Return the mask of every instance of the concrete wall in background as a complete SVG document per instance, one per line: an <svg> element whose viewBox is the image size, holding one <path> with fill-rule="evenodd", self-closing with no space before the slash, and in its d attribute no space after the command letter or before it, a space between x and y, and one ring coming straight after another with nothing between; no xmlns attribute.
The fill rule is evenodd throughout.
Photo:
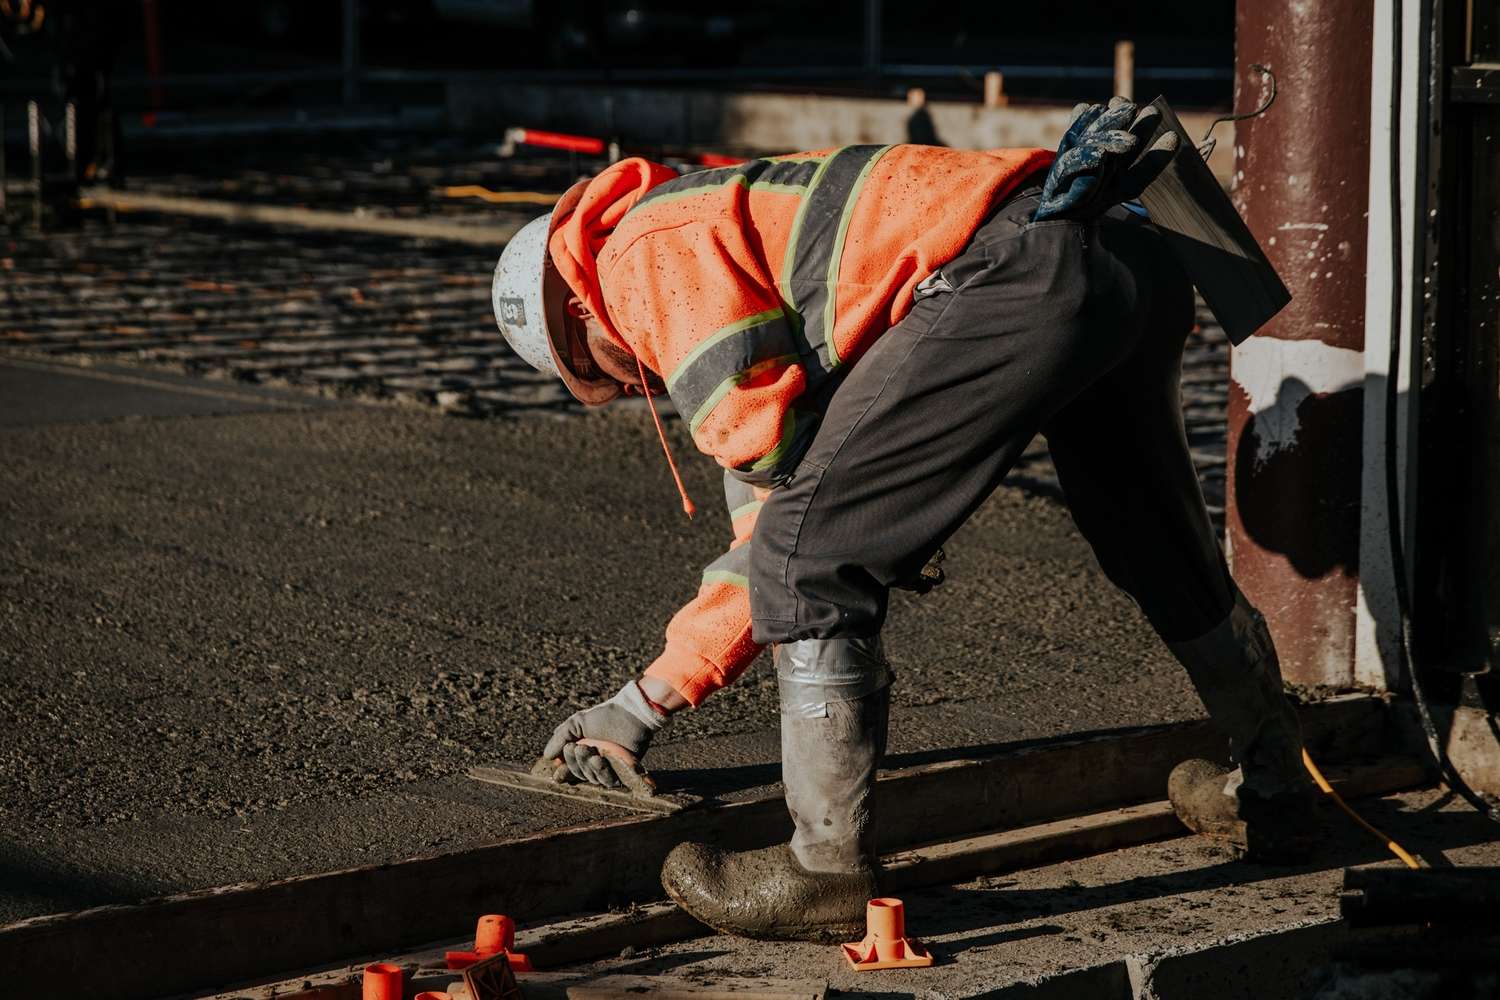
<svg viewBox="0 0 1500 1000"><path fill-rule="evenodd" d="M456 130L501 132L512 125L619 139L625 146L661 144L736 151L781 152L817 149L856 143L933 142L964 148L1055 147L1069 120L1071 106L1028 105L987 108L977 102L931 101L918 110L902 100L780 93L735 93L637 87L492 85L456 81L448 88L449 119ZM1226 184L1233 168L1234 127L1226 122L1215 131L1219 146L1209 164ZM1189 112L1180 115L1189 133L1200 137L1215 115Z"/></svg>

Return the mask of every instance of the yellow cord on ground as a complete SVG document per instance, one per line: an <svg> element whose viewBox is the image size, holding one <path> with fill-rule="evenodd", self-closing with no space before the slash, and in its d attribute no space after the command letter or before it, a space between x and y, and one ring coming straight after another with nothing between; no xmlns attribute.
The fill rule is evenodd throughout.
<svg viewBox="0 0 1500 1000"><path fill-rule="evenodd" d="M441 188L439 192L442 196L453 198L465 198L470 197L479 198L489 203L503 204L508 203L518 203L548 205L555 204L562 195L538 192L498 192L476 185L462 185Z"/></svg>
<svg viewBox="0 0 1500 1000"><path fill-rule="evenodd" d="M1419 869L1425 866L1411 855L1398 843L1367 821L1350 807L1334 789L1315 764L1304 748L1302 755L1304 764L1316 783L1323 792L1331 797L1338 806L1361 826L1384 843L1393 854L1411 869Z"/></svg>

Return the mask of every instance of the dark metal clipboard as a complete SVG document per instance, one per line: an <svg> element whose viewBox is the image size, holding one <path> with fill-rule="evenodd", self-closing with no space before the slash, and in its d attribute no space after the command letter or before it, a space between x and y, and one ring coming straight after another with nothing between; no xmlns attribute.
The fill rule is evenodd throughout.
<svg viewBox="0 0 1500 1000"><path fill-rule="evenodd" d="M1167 129L1178 133L1179 147L1171 162L1139 197L1154 225L1163 233L1172 252L1225 331L1232 344L1239 345L1274 316L1290 301L1292 296L1183 127L1163 96L1151 103L1161 112L1161 125L1144 145L1148 146Z"/></svg>

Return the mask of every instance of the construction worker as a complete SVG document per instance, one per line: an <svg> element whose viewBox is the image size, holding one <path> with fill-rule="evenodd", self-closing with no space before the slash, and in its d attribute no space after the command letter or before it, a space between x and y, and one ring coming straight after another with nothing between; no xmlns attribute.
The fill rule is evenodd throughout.
<svg viewBox="0 0 1500 1000"><path fill-rule="evenodd" d="M568 190L551 214L523 228L499 259L492 293L498 324L515 351L593 406L627 394L669 394L699 448L723 466L735 541L704 573L698 594L668 625L665 652L610 699L565 719L544 749L574 781L637 784L640 757L673 714L729 684L770 644L780 691L783 778L795 832L789 844L738 854L691 842L674 848L662 870L663 887L693 916L721 930L765 939L856 940L877 882L870 795L885 742L892 673L880 643L890 589L920 579L924 564L995 488L1035 434L1045 433L1071 512L1111 580L1131 595L1189 673L1213 719L1228 733L1235 770L1192 761L1174 770L1169 791L1186 823L1265 860L1299 856L1311 792L1301 761L1301 737L1264 622L1235 587L1216 540L1186 443L1179 402L1180 355L1194 320L1193 290L1150 223L1128 205L1176 152L1175 134L1151 142L1157 116L1117 97L1109 106L1080 106L1059 148L977 152L913 145L845 147L687 174L628 158Z"/></svg>

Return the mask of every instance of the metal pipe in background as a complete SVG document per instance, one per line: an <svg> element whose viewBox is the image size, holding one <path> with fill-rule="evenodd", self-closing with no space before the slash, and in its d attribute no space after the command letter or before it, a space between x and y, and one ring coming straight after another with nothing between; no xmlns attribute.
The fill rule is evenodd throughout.
<svg viewBox="0 0 1500 1000"><path fill-rule="evenodd" d="M866 76L873 80L880 77L882 69L881 65L883 0L866 0L864 23L864 69Z"/></svg>
<svg viewBox="0 0 1500 1000"><path fill-rule="evenodd" d="M1271 80L1254 67L1263 64L1275 74L1278 98L1265 114L1236 123L1236 205L1293 295L1291 303L1258 334L1232 352L1228 410L1226 538L1236 582L1269 621L1287 680L1300 684L1349 688L1355 681L1356 604L1360 570L1366 252L1368 229L1373 0L1239 0L1236 23L1236 112L1253 111L1268 97Z"/></svg>
<svg viewBox="0 0 1500 1000"><path fill-rule="evenodd" d="M6 220L6 187L7 177L5 153L5 122L4 103L0 101L0 224L4 224Z"/></svg>
<svg viewBox="0 0 1500 1000"><path fill-rule="evenodd" d="M77 163L77 125L76 106L74 102L69 102L65 105L64 128L64 148L69 180L70 184L78 181Z"/></svg>
<svg viewBox="0 0 1500 1000"><path fill-rule="evenodd" d="M42 228L43 202L43 183L40 110L37 102L33 100L27 103L28 125L28 144L31 162L32 184L34 198L33 203L33 222L38 231Z"/></svg>

